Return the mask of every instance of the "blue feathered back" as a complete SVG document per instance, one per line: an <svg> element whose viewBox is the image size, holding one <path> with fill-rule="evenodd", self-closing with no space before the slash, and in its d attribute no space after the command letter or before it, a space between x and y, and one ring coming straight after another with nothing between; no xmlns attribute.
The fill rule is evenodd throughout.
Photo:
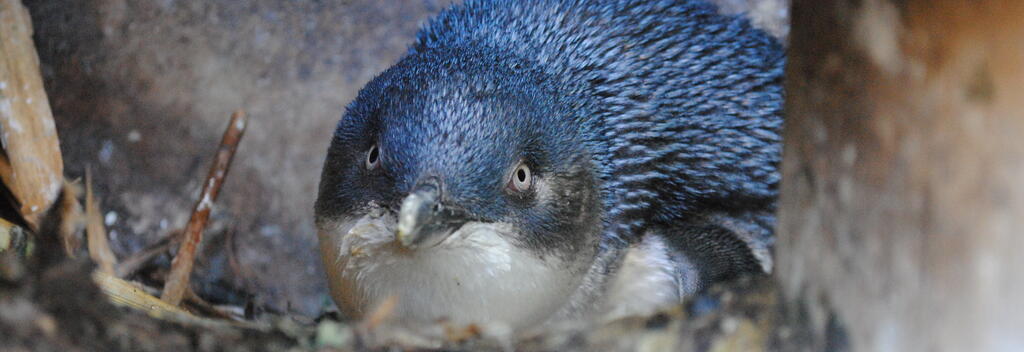
<svg viewBox="0 0 1024 352"><path fill-rule="evenodd" d="M702 221L723 217L755 241L769 241L779 178L778 167L781 151L783 48L770 36L750 26L745 19L716 14L715 8L700 1L682 0L469 0L437 16L419 34L411 54L459 46L521 57L561 82L558 89L571 98L571 106L599 167L605 196L608 237L632 239L653 226Z"/></svg>

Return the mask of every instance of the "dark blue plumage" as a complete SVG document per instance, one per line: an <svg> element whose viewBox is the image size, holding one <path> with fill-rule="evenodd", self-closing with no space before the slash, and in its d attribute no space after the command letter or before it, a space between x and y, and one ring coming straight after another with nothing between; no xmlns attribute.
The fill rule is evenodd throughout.
<svg viewBox="0 0 1024 352"><path fill-rule="evenodd" d="M573 117L586 130L609 194L609 215L620 228L616 233L626 237L636 236L648 222L686 221L686 215L709 208L761 208L773 202L779 177L776 168L780 155L779 132L781 121L783 52L773 38L749 26L744 19L719 16L711 6L697 1L468 1L463 8L443 13L421 32L411 54L455 46L472 46L484 51L508 53L534 61L535 65L561 82L560 92L576 97Z"/></svg>
<svg viewBox="0 0 1024 352"><path fill-rule="evenodd" d="M406 198L428 180L438 187L444 208L459 214L459 221L510 224L518 235L510 240L524 248L575 263L586 257L578 273L614 272L626 248L648 236L661 236L677 251L679 267L696 269L701 284L744 271L767 270L779 173L783 50L774 40L742 19L718 15L712 6L692 0L526 0L469 0L440 14L421 31L405 58L365 86L340 122L325 163L316 210L322 232L343 220L366 214L368 204L397 214ZM509 173L521 163L535 175L534 187L525 192L509 191ZM368 149L379 148L381 168L362 167Z"/></svg>

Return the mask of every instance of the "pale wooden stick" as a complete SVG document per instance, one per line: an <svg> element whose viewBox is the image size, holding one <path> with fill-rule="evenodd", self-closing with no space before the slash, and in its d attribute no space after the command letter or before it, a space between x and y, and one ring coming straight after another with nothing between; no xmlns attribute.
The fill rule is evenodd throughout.
<svg viewBox="0 0 1024 352"><path fill-rule="evenodd" d="M32 27L28 12L19 0L0 0L0 131L5 153L0 154L0 178L10 191L17 203L16 207L32 231L38 231L40 218L53 204L57 199L64 181L62 160L56 129L40 73L38 56L31 37Z"/></svg>
<svg viewBox="0 0 1024 352"><path fill-rule="evenodd" d="M109 246L109 242L100 209L92 188L91 171L87 168L86 177L86 214L87 224L86 228L87 236L87 246L90 257L99 267L101 271L107 274L114 274L114 269L117 265L117 260Z"/></svg>
<svg viewBox="0 0 1024 352"><path fill-rule="evenodd" d="M238 110L232 114L230 122L224 134L215 159L204 184L200 197L195 206L190 219L186 227L182 241L177 254L172 262L171 269L161 297L163 301L173 305L178 305L184 296L188 287L197 249L202 239L202 233L210 215L212 205L218 194L223 183L240 140L244 132L246 125L244 111Z"/></svg>

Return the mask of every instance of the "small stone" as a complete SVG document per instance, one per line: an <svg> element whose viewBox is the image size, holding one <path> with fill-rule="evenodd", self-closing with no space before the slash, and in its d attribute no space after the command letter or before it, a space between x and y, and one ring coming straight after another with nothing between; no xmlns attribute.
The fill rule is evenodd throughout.
<svg viewBox="0 0 1024 352"><path fill-rule="evenodd" d="M106 213L104 218L104 222L106 226L111 226L115 224L117 222L118 218L118 214L113 211L109 211L111 212Z"/></svg>
<svg viewBox="0 0 1024 352"><path fill-rule="evenodd" d="M338 322L328 320L324 320L317 326L316 341L316 346L321 347L343 347L347 346L353 337L352 331L344 325Z"/></svg>

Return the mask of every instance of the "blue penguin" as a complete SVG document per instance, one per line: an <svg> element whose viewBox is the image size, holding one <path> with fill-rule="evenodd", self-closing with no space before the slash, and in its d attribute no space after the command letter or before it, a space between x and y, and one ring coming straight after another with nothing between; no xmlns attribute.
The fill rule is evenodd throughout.
<svg viewBox="0 0 1024 352"><path fill-rule="evenodd" d="M359 318L390 297L397 297L393 314L402 321L501 324L515 330L568 319L610 318L648 313L678 302L709 284L740 274L770 272L782 120L784 50L777 41L740 18L718 14L713 6L695 0L468 0L444 10L423 28L405 56L366 85L347 108L329 145L315 207L321 254L333 297L346 317Z"/></svg>

